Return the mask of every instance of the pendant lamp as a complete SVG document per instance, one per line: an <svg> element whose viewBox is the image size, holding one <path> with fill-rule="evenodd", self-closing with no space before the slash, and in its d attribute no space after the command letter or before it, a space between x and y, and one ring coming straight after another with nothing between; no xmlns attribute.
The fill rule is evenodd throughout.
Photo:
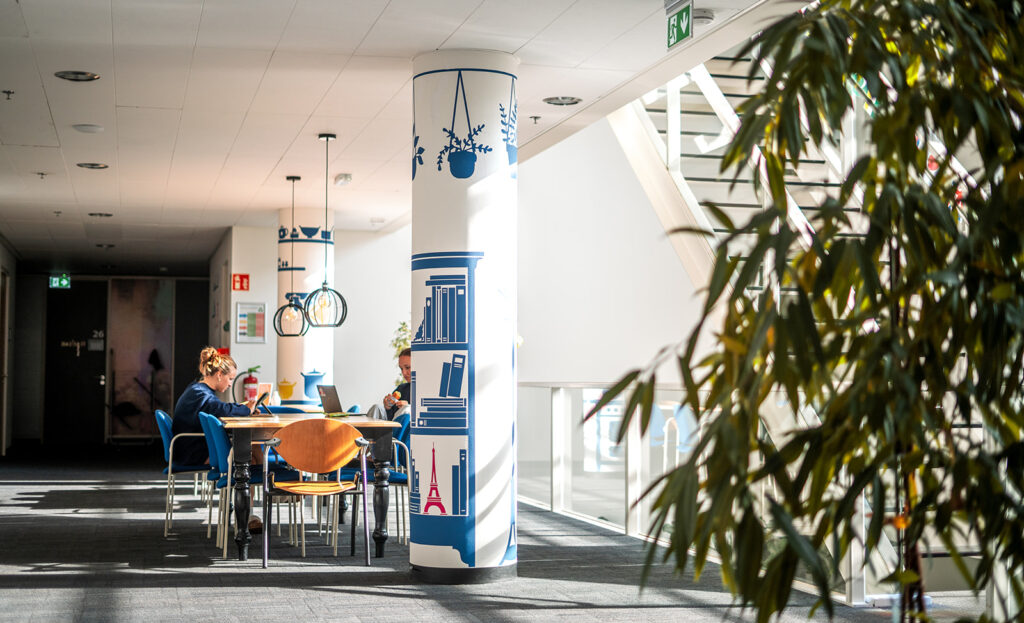
<svg viewBox="0 0 1024 623"><path fill-rule="evenodd" d="M305 317L311 327L320 328L332 328L340 326L345 320L347 315L347 304L343 296L337 291L328 286L327 275L328 250L330 238L330 233L328 229L328 198L329 176L329 142L337 138L335 134L322 133L317 137L325 143L325 211L323 232L324 250L324 281L320 289L310 293L305 301L304 308Z"/></svg>
<svg viewBox="0 0 1024 623"><path fill-rule="evenodd" d="M291 253L291 259L287 268L291 277L291 285L286 295L287 303L278 309L274 316L273 323L274 329L278 336L285 337L299 337L305 335L310 326L303 308L299 303L299 296L295 293L294 282L294 241L290 243ZM291 224L287 235L292 238L295 231L295 201L294 194L296 181L300 180L301 176L287 176L286 179L292 183L291 214Z"/></svg>

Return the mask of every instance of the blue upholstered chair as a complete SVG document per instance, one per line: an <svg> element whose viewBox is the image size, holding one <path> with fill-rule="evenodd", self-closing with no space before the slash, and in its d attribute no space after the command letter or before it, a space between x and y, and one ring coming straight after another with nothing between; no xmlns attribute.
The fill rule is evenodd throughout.
<svg viewBox="0 0 1024 623"><path fill-rule="evenodd" d="M407 411L396 416L394 420L400 423L400 427L393 432L392 440L393 452L392 467L390 471L389 484L399 487L395 507L399 543L408 543L408 519L409 465L410 412Z"/></svg>
<svg viewBox="0 0 1024 623"><path fill-rule="evenodd" d="M218 473L215 488L219 491L218 536L217 546L221 548L223 557L227 558L228 530L231 507L231 497L234 491L233 468L233 452L227 431L220 419L200 411L199 416L210 449L211 465L215 465ZM299 480L299 473L288 468L274 467L274 474L279 481L292 481ZM253 470L250 479L250 485L262 485L263 474L257 470Z"/></svg>
<svg viewBox="0 0 1024 623"><path fill-rule="evenodd" d="M168 536L172 524L176 476L192 476L194 480L201 476L206 477L212 471L210 465L190 465L178 463L173 460L174 444L179 438L186 437L202 436L204 433L181 433L173 436L172 429L172 421L169 415L158 408L155 412L156 422L161 435L164 451L164 456L167 466L164 471L167 477L167 484L165 498L165 513L164 536Z"/></svg>

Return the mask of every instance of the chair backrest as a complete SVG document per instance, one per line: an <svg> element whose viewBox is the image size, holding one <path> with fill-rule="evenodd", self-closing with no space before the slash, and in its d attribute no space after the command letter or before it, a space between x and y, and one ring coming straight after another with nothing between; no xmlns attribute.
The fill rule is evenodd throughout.
<svg viewBox="0 0 1024 623"><path fill-rule="evenodd" d="M299 420L277 430L273 436L281 440L276 450L287 463L297 470L313 473L326 473L334 471L347 464L359 454L360 448L355 441L362 436L357 429L346 423L324 418L318 419Z"/></svg>
<svg viewBox="0 0 1024 623"><path fill-rule="evenodd" d="M221 473L228 473L230 469L228 458L231 447L227 432L222 422L217 418L204 412L199 412L200 422L206 438L210 456L210 465Z"/></svg>
<svg viewBox="0 0 1024 623"><path fill-rule="evenodd" d="M358 402L354 404L350 405L347 411L349 413L361 413L361 406Z"/></svg>
<svg viewBox="0 0 1024 623"><path fill-rule="evenodd" d="M399 423L400 427L393 432L393 438L408 447L410 434L410 413L406 411L394 417L394 421ZM395 459L397 465L407 465L407 458L403 448L397 447Z"/></svg>
<svg viewBox="0 0 1024 623"><path fill-rule="evenodd" d="M211 429L211 425L209 420L212 416L203 412L199 412L199 420L204 434L204 438L208 448L209 462L211 468L223 473L223 467L220 463L216 444L214 440L214 433Z"/></svg>
<svg viewBox="0 0 1024 623"><path fill-rule="evenodd" d="M172 422L170 416L162 410L156 408L155 415L158 428L162 439L164 452L164 460L169 461L171 439L173 439L172 428Z"/></svg>

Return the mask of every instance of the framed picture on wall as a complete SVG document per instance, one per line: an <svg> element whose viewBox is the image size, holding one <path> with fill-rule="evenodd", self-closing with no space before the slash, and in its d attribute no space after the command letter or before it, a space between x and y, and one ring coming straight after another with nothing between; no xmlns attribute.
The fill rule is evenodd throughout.
<svg viewBox="0 0 1024 623"><path fill-rule="evenodd" d="M262 303L247 303L239 302L237 305L235 343L266 343L266 305Z"/></svg>

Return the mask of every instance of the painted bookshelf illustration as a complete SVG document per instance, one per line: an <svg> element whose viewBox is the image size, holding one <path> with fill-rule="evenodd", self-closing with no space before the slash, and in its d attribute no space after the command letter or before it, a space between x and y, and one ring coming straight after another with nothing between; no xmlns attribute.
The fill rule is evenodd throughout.
<svg viewBox="0 0 1024 623"><path fill-rule="evenodd" d="M419 305L412 322L417 326L411 345L415 368L412 374L410 396L413 407L411 424L412 446L410 486L410 511L414 543L456 552L462 564L473 567L476 554L474 452L472 434L474 419L474 272L484 254L473 252L414 254L412 261L414 290L413 299Z"/></svg>

